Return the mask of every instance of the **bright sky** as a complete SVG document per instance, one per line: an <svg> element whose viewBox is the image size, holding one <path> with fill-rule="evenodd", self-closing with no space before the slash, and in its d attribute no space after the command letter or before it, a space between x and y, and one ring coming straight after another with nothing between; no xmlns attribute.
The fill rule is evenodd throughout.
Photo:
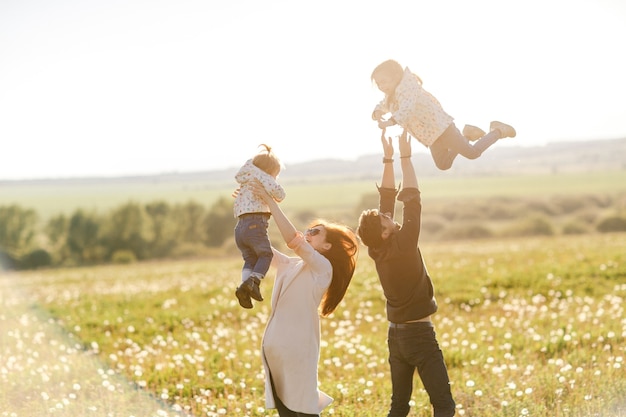
<svg viewBox="0 0 626 417"><path fill-rule="evenodd" d="M486 128L492 119L514 124L519 135L495 146L536 145L565 140L626 138L626 2L619 0L436 0L345 1L233 0L1 0L0 5L0 180L89 176L113 176L210 170L237 167L256 152L258 143L270 143L286 165L321 158L354 159L361 155L380 152L379 131L369 115L382 96L370 83L370 73L379 62L392 57L421 76L425 88L435 95L461 128L466 122ZM416 141L413 150L426 151Z"/></svg>

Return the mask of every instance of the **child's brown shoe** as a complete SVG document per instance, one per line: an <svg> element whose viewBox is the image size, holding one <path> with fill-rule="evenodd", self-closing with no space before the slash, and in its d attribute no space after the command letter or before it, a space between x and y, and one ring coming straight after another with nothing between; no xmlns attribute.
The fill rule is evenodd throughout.
<svg viewBox="0 0 626 417"><path fill-rule="evenodd" d="M253 307L250 295L247 286L243 283L237 288L235 293L240 305L244 308L249 309Z"/></svg>
<svg viewBox="0 0 626 417"><path fill-rule="evenodd" d="M251 300L251 298L259 301L263 301L259 286L260 284L260 279L256 276L251 276L239 286L236 290L236 295L239 301L239 303L243 308L249 309L253 307Z"/></svg>
<svg viewBox="0 0 626 417"><path fill-rule="evenodd" d="M246 281L248 284L250 288L249 293L252 298L257 301L263 301L263 298L260 292L260 279L256 276L252 275Z"/></svg>

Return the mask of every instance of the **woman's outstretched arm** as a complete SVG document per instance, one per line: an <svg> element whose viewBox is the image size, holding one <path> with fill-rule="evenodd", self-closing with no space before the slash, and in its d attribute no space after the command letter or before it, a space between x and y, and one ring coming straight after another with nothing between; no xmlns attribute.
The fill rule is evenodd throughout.
<svg viewBox="0 0 626 417"><path fill-rule="evenodd" d="M276 224L285 242L287 243L291 242L296 235L297 231L291 222L286 216L279 205L258 181L254 179L251 183L252 188L256 195L264 201L268 206Z"/></svg>

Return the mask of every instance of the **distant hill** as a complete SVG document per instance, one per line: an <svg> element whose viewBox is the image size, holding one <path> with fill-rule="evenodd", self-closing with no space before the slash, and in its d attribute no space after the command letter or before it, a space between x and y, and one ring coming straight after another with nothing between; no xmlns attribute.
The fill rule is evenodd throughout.
<svg viewBox="0 0 626 417"><path fill-rule="evenodd" d="M414 153L413 160L420 177L452 176L478 176L559 173L626 170L626 139L612 140L555 143L540 147L505 147L488 149L478 160L469 160L460 156L455 159L453 167L446 171L441 171L435 166L429 153ZM315 172L331 176L344 176L348 173L360 177L371 176L373 172L376 178L380 175L381 155L370 155L359 158L355 162L335 160L309 162L287 167L290 177L305 177Z"/></svg>
<svg viewBox="0 0 626 417"><path fill-rule="evenodd" d="M468 160L459 156L450 170L441 171L436 168L428 152L414 152L413 158L419 177L456 176L494 176L505 175L615 171L626 170L626 138L620 139L559 142L541 146L529 147L511 146L490 148L477 160ZM281 175L281 182L289 183L313 180L318 181L338 179L376 179L380 176L381 154L361 156L355 160L330 159L318 160L288 165ZM17 185L15 183L47 185L87 184L96 185L121 183L128 184L184 182L214 186L232 185L234 175L238 168L181 173L168 173L142 176L95 178L50 179L13 181L0 181L0 185Z"/></svg>
<svg viewBox="0 0 626 417"><path fill-rule="evenodd" d="M414 151L413 160L420 177L455 176L486 176L530 174L546 174L626 170L626 138L621 139L562 142L533 147L500 147L490 148L477 160L469 160L459 156L450 170L442 171L436 168L429 153ZM286 166L285 171L281 175L281 181L301 181L314 178L318 180L325 178L330 180L334 178L377 179L381 171L381 154L362 156L355 160L328 159L305 162ZM198 175L218 182L225 181L231 182L236 168L232 169L192 174L176 174L182 176Z"/></svg>

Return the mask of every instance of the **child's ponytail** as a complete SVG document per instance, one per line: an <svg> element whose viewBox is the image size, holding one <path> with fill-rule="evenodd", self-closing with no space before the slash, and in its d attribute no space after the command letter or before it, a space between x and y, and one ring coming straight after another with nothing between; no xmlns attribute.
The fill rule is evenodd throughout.
<svg viewBox="0 0 626 417"><path fill-rule="evenodd" d="M271 175L276 178L280 172L282 167L281 161L279 159L275 154L272 149L272 147L266 144L260 144L259 147L263 148L253 159L253 164L265 172Z"/></svg>

